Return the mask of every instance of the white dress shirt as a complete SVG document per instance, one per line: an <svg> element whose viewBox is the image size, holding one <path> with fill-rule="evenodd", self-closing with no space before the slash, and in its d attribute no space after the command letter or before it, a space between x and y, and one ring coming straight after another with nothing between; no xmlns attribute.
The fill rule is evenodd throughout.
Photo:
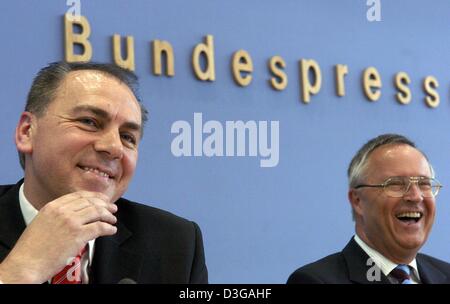
<svg viewBox="0 0 450 304"><path fill-rule="evenodd" d="M20 208L26 225L28 226L38 213L38 211L34 207L27 199L24 194L23 186L24 187L23 183L20 187L19 194ZM87 252L83 256L81 262L81 272L82 280L83 284L88 284L89 280L88 274L88 270L91 264L93 259L95 243L95 239L88 242L88 248Z"/></svg>
<svg viewBox="0 0 450 304"><path fill-rule="evenodd" d="M366 244L356 233L354 237L356 242L367 254L372 260L388 278L392 282L397 282L389 275L392 270L399 265L391 261L384 256L380 253ZM417 265L416 259L415 258L408 264L412 270L411 273L411 280L414 284L418 284L421 282L418 270Z"/></svg>

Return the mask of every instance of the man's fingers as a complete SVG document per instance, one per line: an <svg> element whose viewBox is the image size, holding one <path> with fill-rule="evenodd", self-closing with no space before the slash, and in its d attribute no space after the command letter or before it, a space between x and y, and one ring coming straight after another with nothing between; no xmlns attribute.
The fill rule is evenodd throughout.
<svg viewBox="0 0 450 304"><path fill-rule="evenodd" d="M105 208L93 205L92 206L85 208L82 210L76 213L76 216L80 219L81 223L86 224L87 224L99 221L105 222L110 224L114 224L117 222L117 218L108 210Z"/></svg>
<svg viewBox="0 0 450 304"><path fill-rule="evenodd" d="M96 197L91 197L93 198L84 198L72 201L71 203L67 205L67 208L72 211L77 212L81 211L82 210L91 206L96 206L98 207L107 209L109 212L114 213L117 211L117 207L115 204L106 202Z"/></svg>
<svg viewBox="0 0 450 304"><path fill-rule="evenodd" d="M117 227L114 226L110 224L103 222L94 222L84 226L84 230L86 231L85 235L87 236L86 240L89 240L104 236L114 235L117 231Z"/></svg>
<svg viewBox="0 0 450 304"><path fill-rule="evenodd" d="M47 204L43 209L58 210L66 210L70 211L75 212L85 209L92 205L99 206L105 208L114 214L117 210L117 206L109 201L109 198L105 195L101 193L97 192L82 191L78 191L63 196Z"/></svg>

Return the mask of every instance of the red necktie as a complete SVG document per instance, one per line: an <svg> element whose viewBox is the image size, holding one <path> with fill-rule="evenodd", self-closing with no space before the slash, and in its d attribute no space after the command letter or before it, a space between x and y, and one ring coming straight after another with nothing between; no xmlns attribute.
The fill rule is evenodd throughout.
<svg viewBox="0 0 450 304"><path fill-rule="evenodd" d="M82 284L81 275L81 260L83 255L87 249L87 245L80 250L77 256L73 259L71 263L69 264L52 278L51 284Z"/></svg>

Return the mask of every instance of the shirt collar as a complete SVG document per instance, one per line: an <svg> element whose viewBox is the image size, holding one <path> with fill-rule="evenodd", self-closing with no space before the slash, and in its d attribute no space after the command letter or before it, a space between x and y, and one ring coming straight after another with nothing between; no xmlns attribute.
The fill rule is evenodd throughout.
<svg viewBox="0 0 450 304"><path fill-rule="evenodd" d="M367 245L356 233L354 237L356 242L367 254L379 268L380 268L384 275L388 276L392 270L399 265L391 261L376 250ZM415 257L408 265L412 268L414 276L420 281L420 277L418 272L417 263Z"/></svg>
<svg viewBox="0 0 450 304"><path fill-rule="evenodd" d="M32 204L28 201L24 194L24 185L23 183L20 187L19 192L19 196L20 208L26 225L28 226L38 213L38 209L37 211Z"/></svg>

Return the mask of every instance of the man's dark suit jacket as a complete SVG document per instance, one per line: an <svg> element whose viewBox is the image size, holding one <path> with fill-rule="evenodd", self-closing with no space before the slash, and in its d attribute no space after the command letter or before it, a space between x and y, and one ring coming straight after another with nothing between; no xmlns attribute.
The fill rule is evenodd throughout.
<svg viewBox="0 0 450 304"><path fill-rule="evenodd" d="M390 284L389 279L380 271L381 275L379 281L368 281L366 273L373 267L373 263L366 265L369 257L353 238L341 252L330 255L313 263L301 267L291 274L287 282L289 284L348 284L355 283L368 284L375 283ZM424 254L417 254L416 259L421 282L425 284L431 284L450 283L450 264Z"/></svg>
<svg viewBox="0 0 450 304"><path fill-rule="evenodd" d="M201 232L197 224L162 210L135 203L122 198L116 202L118 207L117 216L117 232L114 236L102 237L96 239L94 257L89 277L91 283L106 283L115 284L126 277L139 283L207 283L208 275L205 263L203 244ZM0 186L0 262L6 257L26 227L19 205L19 189L22 181L14 185L8 185Z"/></svg>

